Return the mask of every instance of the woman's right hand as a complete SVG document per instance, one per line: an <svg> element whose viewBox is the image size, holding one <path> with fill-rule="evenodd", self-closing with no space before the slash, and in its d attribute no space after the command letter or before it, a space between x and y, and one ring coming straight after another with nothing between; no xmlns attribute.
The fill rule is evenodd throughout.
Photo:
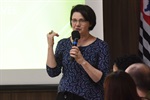
<svg viewBox="0 0 150 100"><path fill-rule="evenodd" d="M52 47L54 44L54 36L58 36L57 37L59 36L58 33L56 33L52 31L48 33L47 36L48 47Z"/></svg>

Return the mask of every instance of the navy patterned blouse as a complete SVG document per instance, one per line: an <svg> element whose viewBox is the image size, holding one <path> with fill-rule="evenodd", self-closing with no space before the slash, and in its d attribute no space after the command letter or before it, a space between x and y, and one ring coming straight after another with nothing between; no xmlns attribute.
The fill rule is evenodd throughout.
<svg viewBox="0 0 150 100"><path fill-rule="evenodd" d="M58 87L58 92L62 92L67 91L78 95L83 97L87 100L104 100L104 95L103 84L105 76L108 74L109 70L109 52L107 43L97 38L93 43L87 46L81 47L79 47L80 50L84 58L93 66L103 72L103 74L102 78L99 82L95 83L88 75L82 67L82 66L75 61L70 61L70 55L69 53L72 46L72 44L69 38L67 38L59 41L55 52L55 57L57 64L58 65L54 68L51 68L47 66L47 72L51 78L59 75L62 71L63 74Z"/></svg>

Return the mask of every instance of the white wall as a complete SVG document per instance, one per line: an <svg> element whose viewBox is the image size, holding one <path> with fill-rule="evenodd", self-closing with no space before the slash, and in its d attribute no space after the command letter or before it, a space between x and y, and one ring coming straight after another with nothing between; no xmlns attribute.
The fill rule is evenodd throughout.
<svg viewBox="0 0 150 100"><path fill-rule="evenodd" d="M97 19L97 23L94 29L91 33L95 36L98 37L103 40L103 0L86 0L86 4L93 8L94 12L95 11Z"/></svg>

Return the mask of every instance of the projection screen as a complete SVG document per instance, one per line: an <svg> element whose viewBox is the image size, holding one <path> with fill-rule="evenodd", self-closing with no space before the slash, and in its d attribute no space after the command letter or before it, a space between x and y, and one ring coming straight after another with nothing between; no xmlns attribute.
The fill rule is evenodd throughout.
<svg viewBox="0 0 150 100"><path fill-rule="evenodd" d="M0 3L0 85L15 85L22 84L20 85L27 84L58 84L61 77L61 75L57 76L59 77L51 78L49 77L46 71L47 46L47 41L46 34L52 30L59 33L60 36L57 38L55 38L55 43L54 47L56 47L57 42L61 39L65 37L65 38L70 36L72 30L69 23L70 11L72 7L77 4L87 4L93 8L97 16L97 25L91 33L97 37L103 39L103 28L102 5L102 0L46 0L1 0Z"/></svg>

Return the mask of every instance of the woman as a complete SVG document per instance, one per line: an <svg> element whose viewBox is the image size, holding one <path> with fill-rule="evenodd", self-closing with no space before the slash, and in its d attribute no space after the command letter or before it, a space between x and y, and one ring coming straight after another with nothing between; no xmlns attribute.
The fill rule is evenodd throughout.
<svg viewBox="0 0 150 100"><path fill-rule="evenodd" d="M59 75L62 71L63 74L58 87L58 93L57 100L103 100L103 82L105 77L109 71L109 54L108 47L107 43L96 37L92 36L89 32L90 31L95 27L96 23L96 16L94 12L89 6L85 5L77 5L72 8L70 16L70 23L73 30L74 31L78 31L80 35L80 38L77 45L72 46L73 39L71 37L63 39L58 42L55 54L53 52L53 46L54 42L53 40L54 36L58 36L58 34L54 32L51 32L51 34L47 34L48 44L47 68L47 71L50 77L54 77ZM74 58L74 60L70 62L70 57Z"/></svg>
<svg viewBox="0 0 150 100"><path fill-rule="evenodd" d="M113 72L109 74L106 78L104 82L104 96L105 94L104 98L106 98L103 100L141 100L137 93L136 88L136 86L133 79L132 78L129 74L123 71L119 70L114 72Z"/></svg>

